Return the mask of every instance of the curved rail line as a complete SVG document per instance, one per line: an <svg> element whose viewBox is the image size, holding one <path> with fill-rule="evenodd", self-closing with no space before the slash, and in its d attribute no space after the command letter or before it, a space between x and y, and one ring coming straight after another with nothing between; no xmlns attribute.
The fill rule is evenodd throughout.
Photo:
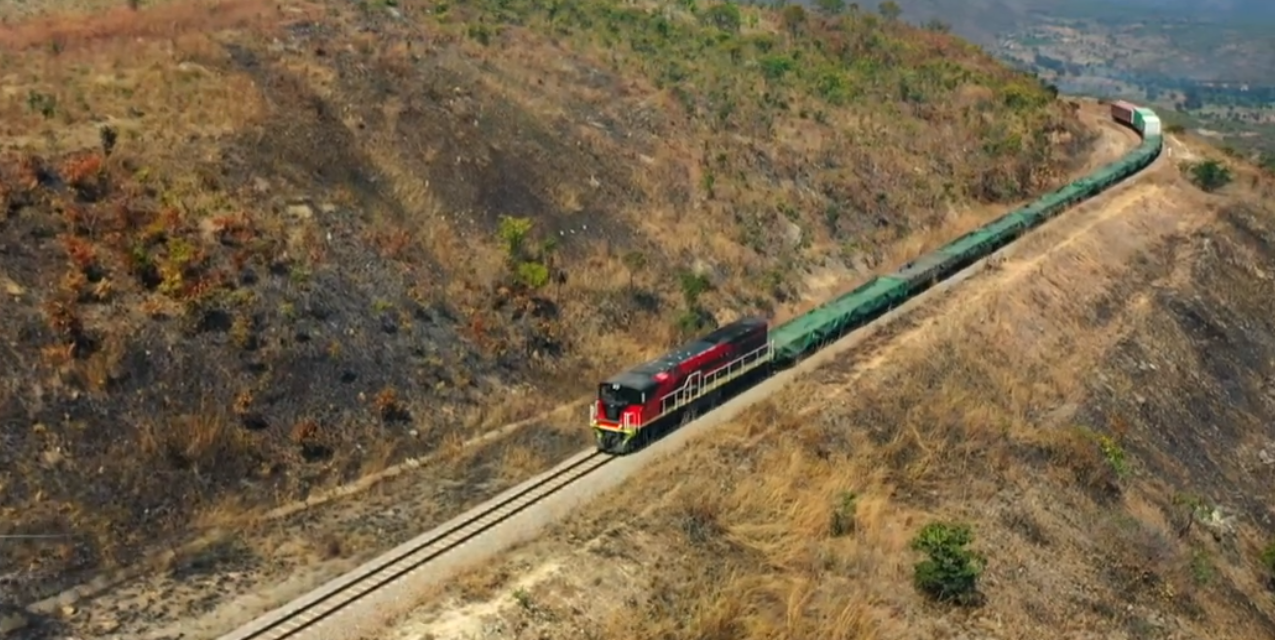
<svg viewBox="0 0 1275 640"><path fill-rule="evenodd" d="M308 594L230 634L223 636L221 640L282 640L294 637L333 614L351 605L370 593L402 578L441 555L482 534L498 524L523 511L599 469L616 458L594 451L584 451L526 483L515 487L483 507L481 511L468 513L371 561L319 590Z"/></svg>
<svg viewBox="0 0 1275 640"><path fill-rule="evenodd" d="M320 588L262 616L233 632L220 636L219 640L283 640L310 636L321 622L340 612L351 611L351 605L391 584L397 583L426 568L430 563L519 514L534 512L531 508L612 462L627 459L598 452L592 448L579 453L549 470L499 495L483 505L376 558ZM1134 127L1132 110L1124 123L1145 138L1143 129ZM1140 174L1145 166L1118 181L1125 182ZM962 279L954 274L944 280ZM963 272L972 270L974 265L959 270ZM345 632L333 637L350 637ZM1160 136L1157 121L1155 135Z"/></svg>

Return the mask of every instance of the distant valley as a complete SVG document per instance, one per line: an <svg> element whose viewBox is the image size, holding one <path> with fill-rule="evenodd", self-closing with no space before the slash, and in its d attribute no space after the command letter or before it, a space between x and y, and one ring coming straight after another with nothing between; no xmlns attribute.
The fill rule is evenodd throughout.
<svg viewBox="0 0 1275 640"><path fill-rule="evenodd" d="M1163 112L1169 124L1216 138L1220 146L1237 155L1250 157L1275 170L1275 2L1236 0L1188 2L1181 0L1133 0L1119 4L1086 0L971 0L967 2L941 2L937 0L901 0L904 18L913 22L951 30L978 43L1009 63L1035 72L1066 93L1128 99L1153 105Z"/></svg>

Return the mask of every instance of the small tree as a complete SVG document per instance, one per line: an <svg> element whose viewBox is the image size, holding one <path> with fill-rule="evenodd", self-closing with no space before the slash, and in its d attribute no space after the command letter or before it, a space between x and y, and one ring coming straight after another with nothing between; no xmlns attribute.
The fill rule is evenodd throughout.
<svg viewBox="0 0 1275 640"><path fill-rule="evenodd" d="M693 309L699 306L699 299L702 294L712 289L712 284L704 275L690 271L685 271L680 274L680 284L685 303L688 309Z"/></svg>
<svg viewBox="0 0 1275 640"><path fill-rule="evenodd" d="M969 526L962 524L932 523L925 526L911 542L911 548L926 554L927 558L917 563L914 569L914 584L919 591L936 601L961 605L969 605L977 602L977 580L985 565L985 559L977 553L966 548L973 540L973 534Z"/></svg>
<svg viewBox="0 0 1275 640"><path fill-rule="evenodd" d="M1214 192L1224 187L1232 181L1233 177L1229 168L1215 159L1209 159L1196 163L1190 164L1186 167L1191 182L1201 189L1206 192Z"/></svg>
<svg viewBox="0 0 1275 640"><path fill-rule="evenodd" d="M505 252L507 265L515 281L531 289L541 289L552 281L561 285L565 280L565 274L555 267L554 252L558 246L555 238L549 238L536 247L529 247L528 244L533 224L531 219L501 216L497 232L497 236Z"/></svg>
<svg viewBox="0 0 1275 640"><path fill-rule="evenodd" d="M715 324L713 316L698 303L702 294L712 289L712 283L704 275L689 271L683 271L679 277L679 281L686 308L678 317L677 324L682 333L690 333L703 330Z"/></svg>
<svg viewBox="0 0 1275 640"><path fill-rule="evenodd" d="M895 21L902 15L902 8L893 0L885 0L879 4L879 13L886 19L890 21Z"/></svg>
<svg viewBox="0 0 1275 640"><path fill-rule="evenodd" d="M743 18L738 6L729 2L714 5L701 15L701 22L714 26L721 30L736 33L740 32L743 22Z"/></svg>
<svg viewBox="0 0 1275 640"><path fill-rule="evenodd" d="M845 12L846 8L845 0L816 0L815 5L821 12L827 15L839 15Z"/></svg>
<svg viewBox="0 0 1275 640"><path fill-rule="evenodd" d="M646 256L642 253L638 251L630 251L622 256L622 261L629 273L629 288L634 289L634 281L636 273L644 268L647 263Z"/></svg>
<svg viewBox="0 0 1275 640"><path fill-rule="evenodd" d="M840 537L855 531L856 523L857 495L853 492L844 492L840 497L833 511L830 526L830 533L832 537Z"/></svg>
<svg viewBox="0 0 1275 640"><path fill-rule="evenodd" d="M527 218L517 218L509 216L500 216L497 234L502 244L508 259L512 262L517 262L522 259L526 239L532 229L532 221Z"/></svg>

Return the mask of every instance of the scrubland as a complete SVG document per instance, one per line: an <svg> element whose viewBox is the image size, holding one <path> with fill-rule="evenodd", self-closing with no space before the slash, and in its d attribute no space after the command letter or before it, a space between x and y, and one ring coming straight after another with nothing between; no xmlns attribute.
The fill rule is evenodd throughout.
<svg viewBox="0 0 1275 640"><path fill-rule="evenodd" d="M716 4L573 2L371 3L238 0L119 3L44 1L0 6L0 356L0 536L0 583L13 603L27 603L111 569L155 562L178 583L197 573L294 556L251 546L265 511L409 459L421 460L417 474L363 502L388 513L349 538L323 532L323 514L288 524L312 539L295 556L356 559L543 467L587 442L581 412L544 416L591 390L592 380L746 311L782 316L973 226L1003 206L1055 185L1080 167L1096 134L1042 83L1002 67L967 43L864 13L842 17ZM399 510L405 495L428 510Z"/></svg>
<svg viewBox="0 0 1275 640"><path fill-rule="evenodd" d="M588 392L589 380L744 310L784 314L818 278L859 278L911 234L952 224L959 207L1011 201L1057 183L1092 139L1069 107L1032 79L1007 71L966 43L867 15L839 18L720 5L494 2L424 5L227 1L6 5L0 25L0 186L4 373L0 459L1 533L66 536L2 549L11 593L40 597L104 567L129 565L150 549L413 456L454 449L494 427L537 414ZM538 450L546 462L582 441L576 429L541 434Z"/></svg>
<svg viewBox="0 0 1275 640"><path fill-rule="evenodd" d="M884 334L808 375L592 505L542 538L462 577L383 637L400 638L1031 638L1257 638L1275 634L1275 537L1270 500L1275 468L1275 325L1268 306L1275 293L1275 181L1251 168L1230 166L1231 183L1206 194L1191 183L1189 164L1221 153L1171 138L1166 155L1146 177L1103 196L1019 242L1013 254L895 323ZM918 589L916 539L934 523L969 532L970 574L940 573L964 597L937 600Z"/></svg>

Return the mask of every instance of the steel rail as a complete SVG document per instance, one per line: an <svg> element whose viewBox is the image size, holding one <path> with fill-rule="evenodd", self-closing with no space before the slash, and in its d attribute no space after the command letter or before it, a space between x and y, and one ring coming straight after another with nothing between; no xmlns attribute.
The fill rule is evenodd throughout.
<svg viewBox="0 0 1275 640"><path fill-rule="evenodd" d="M371 593L397 581L471 539L478 537L491 528L593 473L616 458L596 451L584 451L540 475L509 490L487 503L370 561L362 566L220 638L220 640L284 640L295 636Z"/></svg>

